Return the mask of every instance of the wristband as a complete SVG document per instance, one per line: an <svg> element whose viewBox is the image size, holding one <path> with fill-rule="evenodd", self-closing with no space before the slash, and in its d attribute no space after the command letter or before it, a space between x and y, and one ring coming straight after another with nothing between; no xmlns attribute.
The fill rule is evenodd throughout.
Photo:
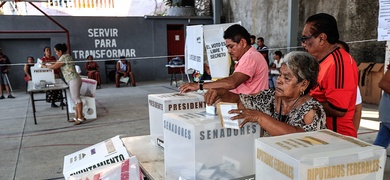
<svg viewBox="0 0 390 180"><path fill-rule="evenodd" d="M199 83L199 90L203 90L203 86L204 82L203 81L199 81L198 85Z"/></svg>

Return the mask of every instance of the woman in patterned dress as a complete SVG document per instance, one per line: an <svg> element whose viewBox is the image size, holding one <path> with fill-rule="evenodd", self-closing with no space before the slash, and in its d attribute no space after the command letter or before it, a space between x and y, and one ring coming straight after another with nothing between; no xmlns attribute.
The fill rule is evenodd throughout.
<svg viewBox="0 0 390 180"><path fill-rule="evenodd" d="M85 121L84 114L83 116L82 109L83 105L80 96L80 90L82 82L81 79L80 75L76 72L75 64L73 59L70 55L66 53L68 49L66 44L62 43L64 44L58 44L54 46L54 48L55 52L59 59L57 60L55 64L47 66L47 68L55 69L59 69L60 68L65 80L69 86L69 89L72 100L75 102L75 118L68 120L70 122L74 122L74 125L78 125Z"/></svg>
<svg viewBox="0 0 390 180"><path fill-rule="evenodd" d="M237 114L230 119L235 120L242 119L241 127L248 122L257 122L265 131L265 136L274 136L307 131L314 131L326 128L326 115L321 104L309 95L310 90L317 86L317 80L319 69L319 64L312 56L305 52L291 52L285 56L285 58L280 69L280 76L278 77L275 90L265 90L256 95L235 94L224 90L217 90L213 89L208 91L205 95L205 102L210 105L217 101L226 102L237 102L240 109L234 109L229 111L230 114Z"/></svg>

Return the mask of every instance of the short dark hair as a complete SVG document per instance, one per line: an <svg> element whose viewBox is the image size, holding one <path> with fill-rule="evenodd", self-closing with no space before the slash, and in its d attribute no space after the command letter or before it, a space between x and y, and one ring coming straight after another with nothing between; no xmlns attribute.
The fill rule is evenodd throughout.
<svg viewBox="0 0 390 180"><path fill-rule="evenodd" d="M28 55L27 60L31 58L34 62L35 60L33 56L29 56Z"/></svg>
<svg viewBox="0 0 390 180"><path fill-rule="evenodd" d="M87 60L90 56L91 57L93 61L93 56L92 55L88 55L87 58Z"/></svg>
<svg viewBox="0 0 390 180"><path fill-rule="evenodd" d="M327 41L332 44L336 44L339 39L339 34L336 19L331 15L324 13L320 13L311 16L306 20L306 24L310 23L314 24L313 25L310 30L310 31L314 37L316 37L321 33L325 33L327 36Z"/></svg>
<svg viewBox="0 0 390 180"><path fill-rule="evenodd" d="M64 43L61 44L60 42L58 45L57 43L54 47L57 51L61 50L63 53L67 52L68 48L66 44Z"/></svg>
<svg viewBox="0 0 390 180"><path fill-rule="evenodd" d="M223 37L225 39L230 39L234 42L239 43L239 42L241 39L245 39L247 44L247 45L251 45L250 36L250 35L246 29L242 26L238 24L234 24L225 30Z"/></svg>
<svg viewBox="0 0 390 180"><path fill-rule="evenodd" d="M260 41L264 42L264 38L262 37L258 37L257 40L262 40Z"/></svg>
<svg viewBox="0 0 390 180"><path fill-rule="evenodd" d="M45 46L43 50L44 53L46 49L49 48L50 50L50 47L49 46Z"/></svg>
<svg viewBox="0 0 390 180"><path fill-rule="evenodd" d="M282 57L283 55L281 51L275 51L274 54L279 56Z"/></svg>
<svg viewBox="0 0 390 180"><path fill-rule="evenodd" d="M120 59L126 59L126 57L124 56L120 56Z"/></svg>
<svg viewBox="0 0 390 180"><path fill-rule="evenodd" d="M350 51L350 49L347 43L343 41L339 40L336 44L338 44L342 46L343 47L338 46L343 49L347 52L349 53Z"/></svg>
<svg viewBox="0 0 390 180"><path fill-rule="evenodd" d="M252 39L256 39L256 36L255 35L251 35L250 38Z"/></svg>

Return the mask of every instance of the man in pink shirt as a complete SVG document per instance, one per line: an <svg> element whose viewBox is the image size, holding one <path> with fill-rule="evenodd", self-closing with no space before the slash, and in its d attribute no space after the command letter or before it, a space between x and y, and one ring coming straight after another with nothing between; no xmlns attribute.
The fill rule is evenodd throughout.
<svg viewBox="0 0 390 180"><path fill-rule="evenodd" d="M228 52L234 61L238 61L236 65L233 74L228 77L220 79L214 82L204 83L192 83L184 84L179 87L180 92L187 92L194 91L200 89L222 89L229 90L234 93L239 94L258 94L261 90L268 89L268 67L266 62L263 56L253 48L250 43L250 35L246 29L240 25L236 24L229 27L224 33L224 37L226 45Z"/></svg>

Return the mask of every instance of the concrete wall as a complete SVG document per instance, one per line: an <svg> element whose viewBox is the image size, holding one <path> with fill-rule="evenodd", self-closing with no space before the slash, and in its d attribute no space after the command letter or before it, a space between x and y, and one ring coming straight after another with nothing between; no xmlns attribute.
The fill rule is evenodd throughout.
<svg viewBox="0 0 390 180"><path fill-rule="evenodd" d="M102 80L102 84L106 82L105 60L118 60L121 55L131 57L132 69L138 81L160 80L169 79L170 76L165 65L167 62L167 48L167 25L172 24L182 24L186 26L190 24L212 24L212 18L179 18L127 17L58 17L52 17L63 26L69 30L71 46L71 54L78 63L77 63L83 70L86 58L91 52L95 52L94 59L99 63ZM62 33L28 34L8 34L0 33L0 46L5 54L9 57L14 65L11 70L10 77L12 86L16 89L26 87L23 78L23 65L26 61L26 56L32 56L36 58L43 56L43 47L48 46L52 47L58 43L66 43L66 35ZM1 30L61 30L58 26L45 17L39 16L4 16L0 17ZM108 34L100 33L101 31L109 33ZM125 52L125 54L118 53Z"/></svg>
<svg viewBox="0 0 390 180"><path fill-rule="evenodd" d="M299 24L297 24L299 31L295 38L300 37L306 19L311 15L322 12L333 15L337 19L341 40L354 43L349 44L351 49L351 55L359 62L384 62L385 56L385 42L379 42L375 40L377 36L378 12L379 8L378 1L352 0L318 0L314 1L310 0L299 0ZM243 26L247 28L250 33L257 36L261 36L265 38L265 43L272 49L278 49L287 47L288 19L288 1L260 0L245 0L235 1L223 0L223 18L224 22L231 22L242 21ZM356 42L364 40L370 40L372 41Z"/></svg>

